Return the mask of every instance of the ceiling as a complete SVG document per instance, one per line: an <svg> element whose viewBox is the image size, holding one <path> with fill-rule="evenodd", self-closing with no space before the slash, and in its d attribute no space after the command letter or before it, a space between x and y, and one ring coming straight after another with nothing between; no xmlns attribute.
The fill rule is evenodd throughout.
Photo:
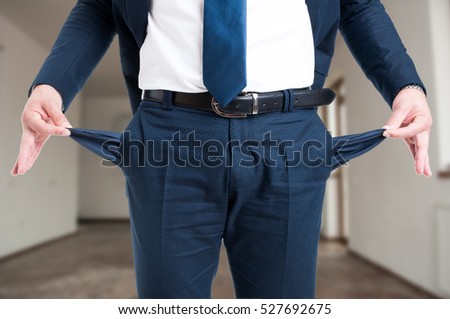
<svg viewBox="0 0 450 319"><path fill-rule="evenodd" d="M62 25L76 2L76 0L0 0L0 14L23 31L28 34L48 50L50 50ZM92 75L85 87L84 94L91 97L102 96L121 96L126 95L126 93L122 75L120 71L119 52L117 38L110 49Z"/></svg>

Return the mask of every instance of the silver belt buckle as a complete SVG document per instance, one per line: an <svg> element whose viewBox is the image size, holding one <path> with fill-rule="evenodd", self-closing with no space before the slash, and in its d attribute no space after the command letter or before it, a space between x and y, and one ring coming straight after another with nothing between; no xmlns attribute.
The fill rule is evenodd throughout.
<svg viewBox="0 0 450 319"><path fill-rule="evenodd" d="M214 112L220 116L222 117L235 119L238 118L246 118L248 114L244 113L228 113L221 109L220 108L219 104L215 98L213 97L211 100L211 106ZM252 112L251 114L254 115L258 114L259 110L259 106L258 93L254 92L243 92L238 96L252 96L253 103Z"/></svg>

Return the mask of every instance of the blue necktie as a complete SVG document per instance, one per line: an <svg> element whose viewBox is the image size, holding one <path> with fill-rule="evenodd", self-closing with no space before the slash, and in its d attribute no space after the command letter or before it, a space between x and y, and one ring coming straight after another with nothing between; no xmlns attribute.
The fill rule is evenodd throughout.
<svg viewBox="0 0 450 319"><path fill-rule="evenodd" d="M204 7L203 75L204 84L211 94L217 101L222 108L228 105L246 86L246 0L204 0Z"/></svg>

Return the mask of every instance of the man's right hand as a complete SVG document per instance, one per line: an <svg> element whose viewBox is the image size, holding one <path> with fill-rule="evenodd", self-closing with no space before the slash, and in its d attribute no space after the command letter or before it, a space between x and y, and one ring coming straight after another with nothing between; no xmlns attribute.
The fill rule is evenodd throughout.
<svg viewBox="0 0 450 319"><path fill-rule="evenodd" d="M23 131L21 141L19 155L17 160L11 172L12 176L23 175L32 167L44 145L51 135L64 136L69 136L70 132L67 128L71 126L61 110L62 102L60 94L52 87L48 85L37 85L34 89L24 108L21 118Z"/></svg>

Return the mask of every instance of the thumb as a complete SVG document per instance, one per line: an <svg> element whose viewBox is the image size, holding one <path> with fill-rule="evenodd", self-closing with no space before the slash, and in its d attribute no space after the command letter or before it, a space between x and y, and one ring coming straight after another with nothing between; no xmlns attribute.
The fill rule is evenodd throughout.
<svg viewBox="0 0 450 319"><path fill-rule="evenodd" d="M55 108L49 108L47 111L53 123L57 126L67 128L72 128L72 126L64 114L59 109Z"/></svg>
<svg viewBox="0 0 450 319"><path fill-rule="evenodd" d="M68 120L64 114L62 112L58 111L59 112L52 112L50 115L52 120L55 125L65 127L71 127L71 126Z"/></svg>
<svg viewBox="0 0 450 319"><path fill-rule="evenodd" d="M387 126L391 128L399 128L405 119L407 114L400 110L396 110L395 112L394 110L391 116L386 123Z"/></svg>
<svg viewBox="0 0 450 319"><path fill-rule="evenodd" d="M386 137L389 137L389 131L387 130L400 128L402 124L406 117L406 114L399 109L399 110L394 110L391 116L383 127L383 129L384 127L387 131L385 131L383 135Z"/></svg>
<svg viewBox="0 0 450 319"><path fill-rule="evenodd" d="M69 122L67 119L62 123L59 125L62 126L66 128L71 128L73 127Z"/></svg>

